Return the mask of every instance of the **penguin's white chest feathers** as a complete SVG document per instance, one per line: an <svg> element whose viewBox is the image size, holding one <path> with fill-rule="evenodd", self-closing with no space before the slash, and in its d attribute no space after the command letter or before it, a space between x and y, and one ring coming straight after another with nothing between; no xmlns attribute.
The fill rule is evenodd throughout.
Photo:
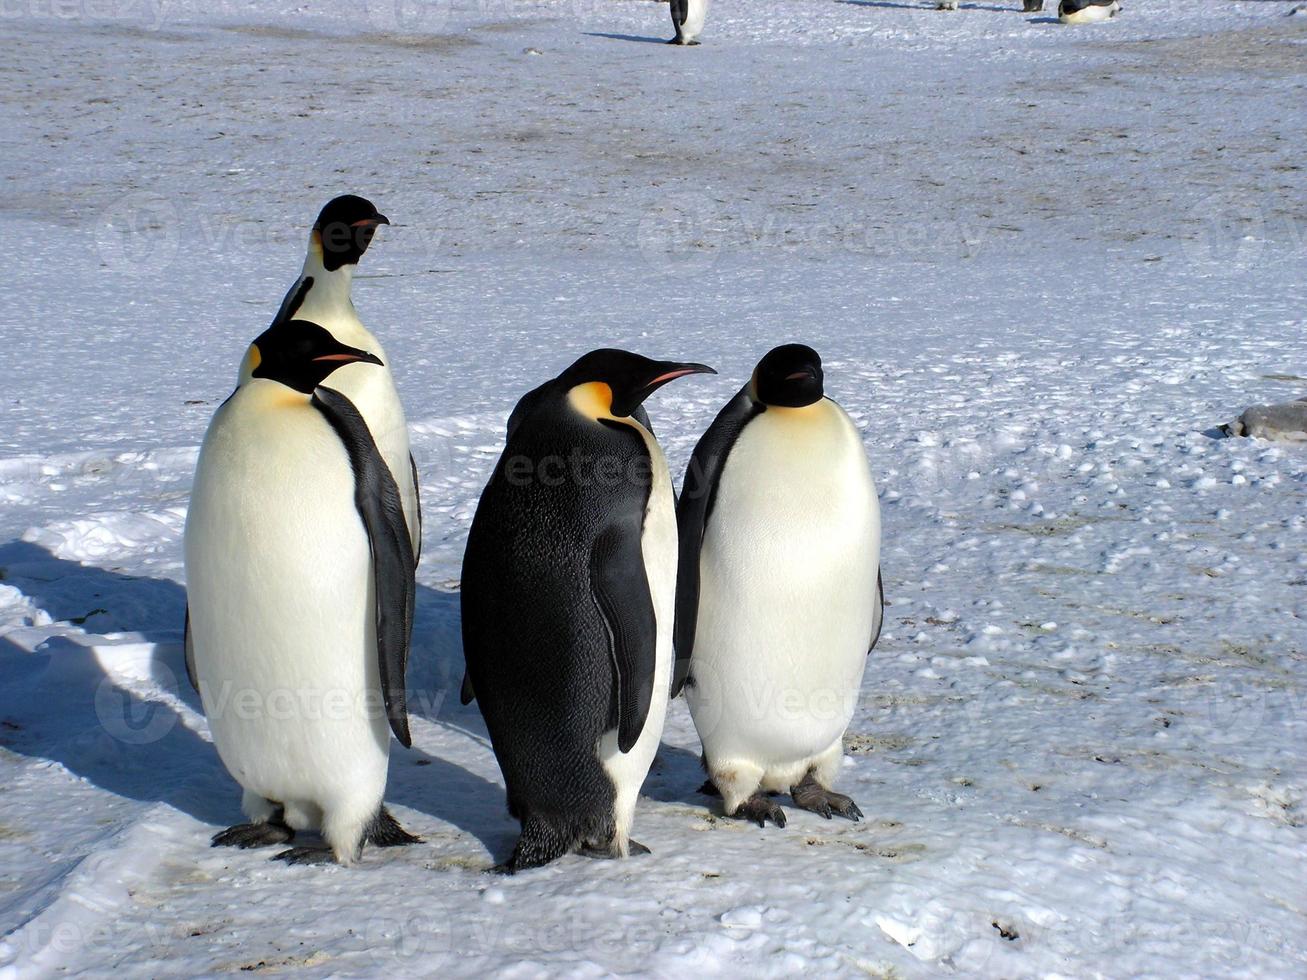
<svg viewBox="0 0 1307 980"><path fill-rule="evenodd" d="M746 426L730 453L720 479L701 554L701 595L688 698L709 757L738 754L764 762L781 762L816 755L841 736L853 714L872 631L879 564L880 524L878 499L857 427L835 403L825 399L804 409L769 409Z"/></svg>
<svg viewBox="0 0 1307 980"><path fill-rule="evenodd" d="M357 794L378 796L385 780L389 735L380 703L370 548L354 502L354 478L347 454L327 420L301 397L271 381L255 379L242 386L215 417L202 448L188 514L185 539L188 597L198 679L214 742L227 768L244 787L268 799L325 804Z"/></svg>
<svg viewBox="0 0 1307 980"><path fill-rule="evenodd" d="M683 37L687 40L695 40L702 31L706 18L709 0L689 0L685 22L681 29Z"/></svg>

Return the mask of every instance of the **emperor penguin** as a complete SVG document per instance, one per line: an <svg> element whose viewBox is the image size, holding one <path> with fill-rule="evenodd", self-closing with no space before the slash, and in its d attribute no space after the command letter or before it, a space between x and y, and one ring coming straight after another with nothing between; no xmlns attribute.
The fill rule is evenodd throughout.
<svg viewBox="0 0 1307 980"><path fill-rule="evenodd" d="M323 383L350 369L385 369L376 353L342 343L321 325L293 318L277 322L254 341L243 360L244 383L219 407L207 431L197 465L185 530L190 665L217 750L226 768L243 789L242 808L249 821L213 836L213 846L253 847L287 843L301 830L320 830L326 846L294 847L275 855L288 863L355 862L365 841L386 847L416 842L383 807L391 729L405 747L410 744L404 683L415 596L413 552L399 489L361 413L347 396Z"/></svg>
<svg viewBox="0 0 1307 980"><path fill-rule="evenodd" d="M353 272L371 243L378 227L391 223L368 199L353 195L341 195L325 204L312 227L301 273L284 298L276 320L286 320L297 317L321 325L343 344L366 350L385 363L386 354L376 337L361 323L350 296ZM405 415L390 367L357 364L344 366L333 375L332 386L351 400L365 419L380 452L398 486L415 556L420 553L421 520L416 467L411 455ZM242 371L241 384L249 377Z"/></svg>
<svg viewBox="0 0 1307 980"><path fill-rule="evenodd" d="M698 37L703 28L708 7L708 0L670 0L671 17L676 34L674 38L668 41L669 44L692 46L700 44Z"/></svg>
<svg viewBox="0 0 1307 980"><path fill-rule="evenodd" d="M506 446L479 501L468 538L461 581L462 632L467 668L462 700L477 700L505 780L509 813L522 823L513 855L494 870L509 873L546 864L573 851L620 857L648 850L630 839L636 800L661 738L671 678L677 546L674 496L668 466L640 404L661 385L686 375L715 372L702 364L652 360L623 350L601 349L584 355L554 379L522 397L508 420Z"/></svg>
<svg viewBox="0 0 1307 980"><path fill-rule="evenodd" d="M726 814L785 826L785 812L765 794L788 791L795 805L830 818L833 812L857 821L863 815L853 800L832 790L843 756L843 737L855 709L867 655L878 640L884 611L879 562L881 528L877 493L859 431L837 403L825 396L821 359L811 347L787 343L763 356L751 379L723 409L693 451L678 506L680 544L675 637L677 668L673 697L683 688L700 738L710 782L723 799Z"/></svg>
<svg viewBox="0 0 1307 980"><path fill-rule="evenodd" d="M1060 0L1058 11L1058 18L1061 23L1075 25L1105 21L1114 17L1123 9L1118 0Z"/></svg>

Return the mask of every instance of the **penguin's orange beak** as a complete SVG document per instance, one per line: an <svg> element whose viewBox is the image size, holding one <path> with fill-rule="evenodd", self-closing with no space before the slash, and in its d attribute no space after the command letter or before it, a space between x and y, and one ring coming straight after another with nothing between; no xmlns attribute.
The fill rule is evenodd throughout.
<svg viewBox="0 0 1307 980"><path fill-rule="evenodd" d="M707 365L690 362L664 362L652 362L651 366L654 372L643 384L633 389L623 397L614 397L612 411L616 416L629 416L646 398L663 385L673 380L692 374L717 374L715 370Z"/></svg>

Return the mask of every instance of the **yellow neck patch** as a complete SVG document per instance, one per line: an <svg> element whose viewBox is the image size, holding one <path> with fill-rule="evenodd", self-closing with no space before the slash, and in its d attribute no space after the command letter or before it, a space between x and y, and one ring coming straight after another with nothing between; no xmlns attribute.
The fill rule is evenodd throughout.
<svg viewBox="0 0 1307 980"><path fill-rule="evenodd" d="M253 372L258 368L262 360L261 352L256 344L251 344L244 357L241 364L239 376L239 383L243 383L248 380L253 376Z"/></svg>
<svg viewBox="0 0 1307 980"><path fill-rule="evenodd" d="M576 386L569 391L568 398L571 405L577 412L591 419L614 418L612 411L612 390L608 384L600 382L591 382Z"/></svg>

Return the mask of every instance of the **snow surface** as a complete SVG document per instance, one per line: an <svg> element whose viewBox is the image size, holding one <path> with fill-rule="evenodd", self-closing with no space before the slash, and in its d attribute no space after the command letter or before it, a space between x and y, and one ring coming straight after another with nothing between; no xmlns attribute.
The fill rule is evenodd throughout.
<svg viewBox="0 0 1307 980"><path fill-rule="evenodd" d="M23 0L3 8L4 344L0 451L0 976L378 975L570 975L1175 976L1307 975L1307 449L1213 435L1246 406L1307 394L1307 181L1302 161L1307 19L1276 0L1135 0L1112 24L1074 29L988 1L945 14L907 0L714 4L700 48L670 49L666 7L636 0L248 3ZM458 565L474 506L515 398L594 345L714 363L721 376L664 388L648 405L678 477L696 438L766 348L788 339L810 342L825 355L829 389L863 427L883 505L887 628L868 668L842 783L869 817L855 825L792 810L785 830L724 820L698 788L697 740L683 701L675 702L634 829L654 855L615 863L573 858L509 880L483 874L516 837L479 714L459 707ZM198 442L247 342L265 326L299 267L306 226L326 198L363 192L390 215L355 286L362 318L385 340L410 416L427 520L413 667L414 749L394 751L388 800L424 846L368 853L358 869L285 868L260 853L210 850L209 834L239 819L237 787L220 765L181 667L182 525Z"/></svg>

